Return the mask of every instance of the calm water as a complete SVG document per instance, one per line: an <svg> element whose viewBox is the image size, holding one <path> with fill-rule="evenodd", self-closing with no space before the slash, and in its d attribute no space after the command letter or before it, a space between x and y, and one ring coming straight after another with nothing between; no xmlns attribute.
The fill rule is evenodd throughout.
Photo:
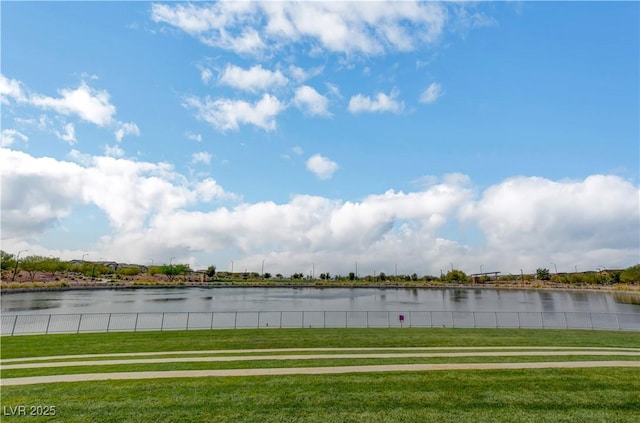
<svg viewBox="0 0 640 423"><path fill-rule="evenodd" d="M475 289L459 289L447 288L439 289L315 288L192 288L166 289L105 290L38 292L1 295L1 310L3 314L33 314L155 312L270 311L527 311L640 313L640 294L587 292Z"/></svg>

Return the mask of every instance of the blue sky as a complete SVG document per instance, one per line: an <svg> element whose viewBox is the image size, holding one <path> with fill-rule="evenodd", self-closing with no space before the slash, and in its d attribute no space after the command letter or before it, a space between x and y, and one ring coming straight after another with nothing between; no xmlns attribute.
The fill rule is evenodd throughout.
<svg viewBox="0 0 640 423"><path fill-rule="evenodd" d="M516 273L557 264L559 269L625 267L639 260L639 3L509 2L447 3L401 2L192 2L2 2L2 249L73 258L88 252L90 257L143 263L168 261L172 256L197 268L212 264L226 270L231 260L254 271L264 258L273 273L306 272L311 265L332 273L347 273L357 260L363 272L388 271L399 263L400 271L437 274L452 263L470 273L488 269Z"/></svg>

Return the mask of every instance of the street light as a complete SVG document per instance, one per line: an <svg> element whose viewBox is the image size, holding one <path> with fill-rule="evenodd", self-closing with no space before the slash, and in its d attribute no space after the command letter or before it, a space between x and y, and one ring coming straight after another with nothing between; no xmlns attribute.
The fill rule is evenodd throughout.
<svg viewBox="0 0 640 423"><path fill-rule="evenodd" d="M262 263L261 270L262 277L264 280L264 267L265 259L262 259Z"/></svg>
<svg viewBox="0 0 640 423"><path fill-rule="evenodd" d="M14 281L17 273L18 266L20 254L23 252L28 252L28 250L26 249L24 250L20 250L17 254L16 258L16 262L13 275L12 278L12 282Z"/></svg>
<svg viewBox="0 0 640 423"><path fill-rule="evenodd" d="M557 267L555 263L551 262L550 265L551 263L554 267L556 275L558 274Z"/></svg>

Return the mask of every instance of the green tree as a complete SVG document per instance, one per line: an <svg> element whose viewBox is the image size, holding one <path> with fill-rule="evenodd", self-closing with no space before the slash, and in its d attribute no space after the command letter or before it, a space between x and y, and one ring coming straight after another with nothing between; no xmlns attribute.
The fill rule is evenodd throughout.
<svg viewBox="0 0 640 423"><path fill-rule="evenodd" d="M120 267L116 272L117 275L122 276L136 276L143 272L141 270L138 266L127 266L125 267Z"/></svg>
<svg viewBox="0 0 640 423"><path fill-rule="evenodd" d="M215 276L216 270L216 266L214 265L212 265L208 267L205 273L206 273L207 276L211 278Z"/></svg>
<svg viewBox="0 0 640 423"><path fill-rule="evenodd" d="M51 274L53 278L57 272L64 272L69 270L70 266L68 262L60 261L60 258L46 258L41 264L42 270Z"/></svg>
<svg viewBox="0 0 640 423"><path fill-rule="evenodd" d="M450 282L466 283L469 282L469 278L466 274L465 272L455 269L457 270L452 270L447 273L444 278L445 281Z"/></svg>
<svg viewBox="0 0 640 423"><path fill-rule="evenodd" d="M34 256L28 256L21 260L20 259L19 268L24 271L27 272L30 278L31 282L33 282L38 271L44 271L44 263L47 259L45 257L33 255Z"/></svg>
<svg viewBox="0 0 640 423"><path fill-rule="evenodd" d="M161 265L163 266L159 266L159 273L165 275L171 282L177 276L181 274L181 272L178 266L179 265Z"/></svg>
<svg viewBox="0 0 640 423"><path fill-rule="evenodd" d="M350 272L348 276L348 278L350 281L354 281L355 279L355 274L354 272Z"/></svg>
<svg viewBox="0 0 640 423"><path fill-rule="evenodd" d="M547 281L551 279L551 277L549 269L545 268L538 268L536 271L536 277L538 280L542 280Z"/></svg>
<svg viewBox="0 0 640 423"><path fill-rule="evenodd" d="M640 282L640 264L638 264L628 268L621 272L619 278L621 282L626 283L636 283Z"/></svg>
<svg viewBox="0 0 640 423"><path fill-rule="evenodd" d="M15 267L16 262L15 257L13 254L8 253L3 250L0 250L0 269L4 271L5 270L13 270Z"/></svg>
<svg viewBox="0 0 640 423"><path fill-rule="evenodd" d="M387 278L386 274L384 272L380 272L379 277L378 277L380 281L385 281Z"/></svg>
<svg viewBox="0 0 640 423"><path fill-rule="evenodd" d="M267 273L264 273L263 278L266 279L270 279L272 276L269 272L265 272Z"/></svg>

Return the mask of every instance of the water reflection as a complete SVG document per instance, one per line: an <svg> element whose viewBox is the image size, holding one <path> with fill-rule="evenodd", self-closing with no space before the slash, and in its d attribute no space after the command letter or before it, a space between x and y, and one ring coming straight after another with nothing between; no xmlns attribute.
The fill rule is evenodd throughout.
<svg viewBox="0 0 640 423"><path fill-rule="evenodd" d="M2 295L1 309L3 313L80 313L134 312L283 311L514 311L593 312L640 313L640 295L625 293L587 292L447 288L415 289L390 288L384 289L360 288L183 288L179 289L148 289L38 292L9 294Z"/></svg>
<svg viewBox="0 0 640 423"><path fill-rule="evenodd" d="M615 293L613 297L615 302L623 304L640 305L640 294L628 293Z"/></svg>

